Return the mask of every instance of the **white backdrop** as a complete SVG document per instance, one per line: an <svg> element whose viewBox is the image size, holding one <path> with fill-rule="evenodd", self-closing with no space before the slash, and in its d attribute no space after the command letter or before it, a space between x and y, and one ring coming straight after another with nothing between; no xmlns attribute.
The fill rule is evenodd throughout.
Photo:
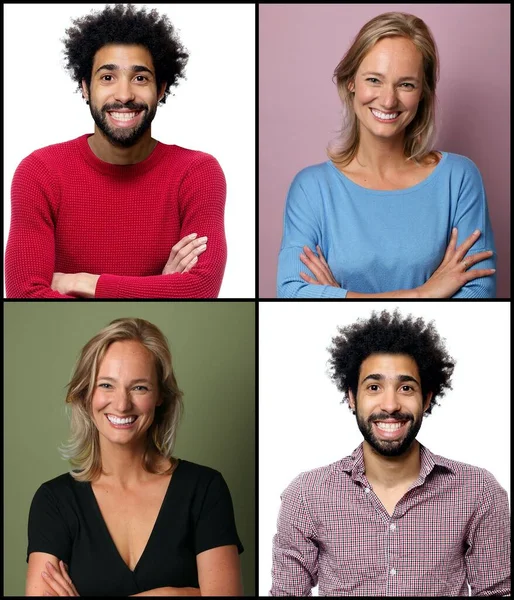
<svg viewBox="0 0 514 600"><path fill-rule="evenodd" d="M140 4L169 17L190 55L186 68L186 76L172 92L164 106L159 106L152 127L152 136L165 144L175 144L212 154L220 163L227 180L227 197L225 221L228 249L227 265L219 297L253 298L256 294L255 287L255 6L251 4ZM72 139L94 131L94 122L80 93L75 93L75 84L64 69L63 45L60 40L72 24L71 19L86 15L92 10L102 10L106 4L5 4L4 12L4 253L10 224L10 188L15 169L22 159L38 148Z"/></svg>
<svg viewBox="0 0 514 600"><path fill-rule="evenodd" d="M424 419L417 439L433 453L490 470L506 491L510 490L510 302L404 302L261 302L259 306L259 595L267 595L271 587L272 538L275 533L281 494L294 477L302 472L337 461L350 454L363 440L354 417L328 374L329 348L338 328L370 316L372 310L392 312L397 305L402 314L420 316L427 322L433 319L449 353L456 361L451 390L438 400L441 406L434 406L431 415Z"/></svg>

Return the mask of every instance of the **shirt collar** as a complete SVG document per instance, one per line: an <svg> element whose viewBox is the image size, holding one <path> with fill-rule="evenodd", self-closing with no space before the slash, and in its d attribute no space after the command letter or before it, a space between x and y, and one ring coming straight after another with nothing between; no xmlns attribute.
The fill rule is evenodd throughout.
<svg viewBox="0 0 514 600"><path fill-rule="evenodd" d="M449 470L452 474L456 471L449 460L430 452L424 445L420 443L420 478L423 483L425 479L435 468L440 467ZM365 471L364 457L363 452L363 441L355 450L351 455L344 458L340 462L342 470L349 473L354 481L360 480Z"/></svg>

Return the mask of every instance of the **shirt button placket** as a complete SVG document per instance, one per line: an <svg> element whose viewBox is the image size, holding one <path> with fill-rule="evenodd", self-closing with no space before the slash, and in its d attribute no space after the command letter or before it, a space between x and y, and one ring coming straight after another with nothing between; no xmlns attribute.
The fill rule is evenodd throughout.
<svg viewBox="0 0 514 600"><path fill-rule="evenodd" d="M393 596L397 585L396 577L397 571L393 566L389 571L389 573L391 580L390 585L394 586L388 589L393 592ZM389 555L394 561L396 554L392 548L397 548L398 538L391 538L389 542L390 553ZM395 523L391 522L389 528L390 534L395 534L397 527Z"/></svg>

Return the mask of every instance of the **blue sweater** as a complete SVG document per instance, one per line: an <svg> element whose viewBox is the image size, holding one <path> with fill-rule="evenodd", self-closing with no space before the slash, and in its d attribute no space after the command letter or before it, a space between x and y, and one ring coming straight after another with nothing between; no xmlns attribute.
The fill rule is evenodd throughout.
<svg viewBox="0 0 514 600"><path fill-rule="evenodd" d="M442 158L430 175L418 184L405 189L390 191L369 190L351 181L330 161L304 168L295 177L290 187L285 208L283 237L278 261L277 290L279 298L345 298L348 291L363 293L377 293L418 287L428 280L443 260L453 226L458 228L458 246L477 228L482 233L467 255L490 249L494 255L470 268L496 268L496 252L483 183L479 170L471 160L458 154L441 152ZM316 244L320 247L340 288L305 283L299 275L301 271L314 276L299 259L305 244L316 253ZM496 294L496 274L472 280L460 289L452 298L494 298Z"/></svg>

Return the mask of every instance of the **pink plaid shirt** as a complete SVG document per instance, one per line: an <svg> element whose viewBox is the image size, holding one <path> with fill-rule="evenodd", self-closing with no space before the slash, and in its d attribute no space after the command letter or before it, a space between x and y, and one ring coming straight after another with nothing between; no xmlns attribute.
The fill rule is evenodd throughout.
<svg viewBox="0 0 514 600"><path fill-rule="evenodd" d="M473 596L495 596L510 595L510 519L507 493L488 470L434 455L420 443L421 468L419 477L397 504L391 517L375 494L364 473L363 443L351 455L333 464L303 473L294 479L283 493L276 534L273 539L272 596L310 596L312 588L319 583L319 596L469 596L468 582Z"/></svg>

